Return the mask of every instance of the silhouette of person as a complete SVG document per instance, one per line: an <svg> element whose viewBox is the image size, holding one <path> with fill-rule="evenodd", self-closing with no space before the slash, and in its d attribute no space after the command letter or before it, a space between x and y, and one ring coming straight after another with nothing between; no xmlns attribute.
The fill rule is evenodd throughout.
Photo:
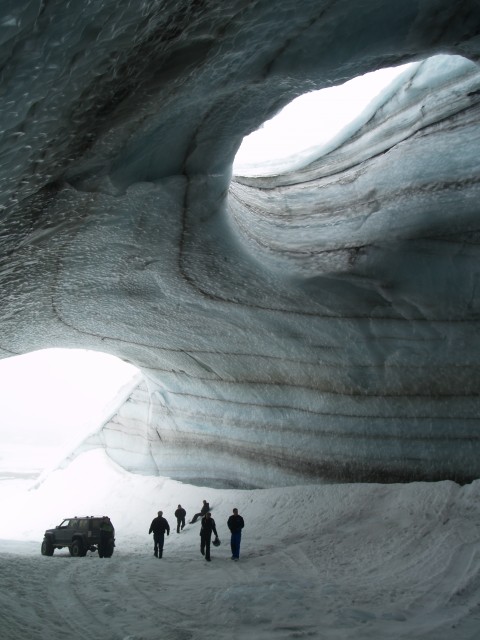
<svg viewBox="0 0 480 640"><path fill-rule="evenodd" d="M211 513L207 512L204 516L201 521L201 526L200 535L201 541L200 550L206 561L210 561L210 547L212 532L215 534L216 538L218 538L215 522L213 518L211 518Z"/></svg>
<svg viewBox="0 0 480 640"><path fill-rule="evenodd" d="M162 558L163 553L164 541L164 537L165 531L169 536L170 530L169 525L167 521L163 516L163 512L158 510L158 516L152 520L149 531L149 534L153 532L154 542L154 555L159 558Z"/></svg>
<svg viewBox="0 0 480 640"><path fill-rule="evenodd" d="M244 527L244 521L243 517L238 514L238 509L234 507L233 511L233 515L228 518L227 525L231 533L231 543L232 559L236 561L239 559L240 547L242 530Z"/></svg>
<svg viewBox="0 0 480 640"><path fill-rule="evenodd" d="M185 526L185 522L186 512L184 508L179 504L174 514L177 520L177 533L179 533L181 528L182 529L182 531Z"/></svg>
<svg viewBox="0 0 480 640"><path fill-rule="evenodd" d="M114 528L110 520L110 518L105 516L102 520L100 527L100 537L98 547L98 551L99 557L109 557L112 555L114 546Z"/></svg>
<svg viewBox="0 0 480 640"><path fill-rule="evenodd" d="M209 503L205 500L203 500L203 505L200 512L195 514L190 522L192 524L196 522L198 518L204 516L209 510L210 512L210 507Z"/></svg>

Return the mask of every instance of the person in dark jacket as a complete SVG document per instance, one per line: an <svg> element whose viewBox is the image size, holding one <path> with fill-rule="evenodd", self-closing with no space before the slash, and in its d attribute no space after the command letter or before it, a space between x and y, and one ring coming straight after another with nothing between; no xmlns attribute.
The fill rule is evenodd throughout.
<svg viewBox="0 0 480 640"><path fill-rule="evenodd" d="M98 553L101 558L105 557L109 557L112 555L114 546L115 546L114 539L114 528L111 522L109 517L104 516L100 525L100 537L98 547Z"/></svg>
<svg viewBox="0 0 480 640"><path fill-rule="evenodd" d="M238 509L234 507L233 511L233 515L228 518L227 525L231 533L231 543L232 559L236 561L239 559L240 547L242 530L244 527L244 521L243 517L238 514Z"/></svg>
<svg viewBox="0 0 480 640"><path fill-rule="evenodd" d="M179 533L185 526L185 521L186 513L185 508L184 510L180 504L179 504L177 509L174 514L177 520L177 533Z"/></svg>
<svg viewBox="0 0 480 640"><path fill-rule="evenodd" d="M164 541L164 537L165 531L169 536L170 530L169 524L163 516L163 512L159 511L157 517L153 519L149 530L149 534L153 532L154 540L154 555L159 558L162 558L163 552Z"/></svg>
<svg viewBox="0 0 480 640"><path fill-rule="evenodd" d="M213 518L211 518L211 513L207 512L204 516L201 521L201 528L200 533L201 541L200 550L206 561L210 561L210 547L212 532L215 534L216 538L218 538L215 522Z"/></svg>
<svg viewBox="0 0 480 640"><path fill-rule="evenodd" d="M195 514L190 522L190 524L192 524L196 522L199 517L203 517L206 513L210 511L210 507L209 503L205 500L203 500L203 505L200 512Z"/></svg>

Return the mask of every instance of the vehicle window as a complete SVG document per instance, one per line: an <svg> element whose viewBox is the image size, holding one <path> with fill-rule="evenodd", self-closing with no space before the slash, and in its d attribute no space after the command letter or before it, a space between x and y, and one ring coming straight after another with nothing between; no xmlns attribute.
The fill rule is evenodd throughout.
<svg viewBox="0 0 480 640"><path fill-rule="evenodd" d="M80 522L76 519L71 519L69 525L70 528L78 528L78 522Z"/></svg>
<svg viewBox="0 0 480 640"><path fill-rule="evenodd" d="M60 525L57 526L60 528L64 528L69 526L70 519L65 519L67 520L62 521Z"/></svg>
<svg viewBox="0 0 480 640"><path fill-rule="evenodd" d="M86 519L80 519L78 522L78 528L80 529L87 530L88 528L88 520Z"/></svg>

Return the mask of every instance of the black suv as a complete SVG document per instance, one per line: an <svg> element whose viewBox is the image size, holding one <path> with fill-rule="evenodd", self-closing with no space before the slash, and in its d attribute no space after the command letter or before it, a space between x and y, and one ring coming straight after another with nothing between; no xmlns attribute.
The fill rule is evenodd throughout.
<svg viewBox="0 0 480 640"><path fill-rule="evenodd" d="M41 555L52 556L55 549L60 549L67 546L71 555L77 557L85 556L88 551L98 551L100 557L111 557L115 546L115 531L110 519L106 516L99 517L91 516L68 518L54 529L46 530L41 547Z"/></svg>

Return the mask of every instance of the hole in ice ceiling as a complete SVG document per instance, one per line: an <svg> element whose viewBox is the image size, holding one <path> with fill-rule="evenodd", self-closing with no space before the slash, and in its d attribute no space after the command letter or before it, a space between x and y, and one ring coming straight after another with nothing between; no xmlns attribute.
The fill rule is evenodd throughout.
<svg viewBox="0 0 480 640"><path fill-rule="evenodd" d="M378 70L353 79L341 85L305 94L294 100L272 119L265 122L260 128L244 138L243 142L237 153L233 166L233 175L255 176L272 174L302 166L318 154L318 148L326 145L341 131L356 120L380 94L402 74L416 63L411 63L406 65Z"/></svg>
<svg viewBox="0 0 480 640"><path fill-rule="evenodd" d="M138 380L139 370L116 357L104 353L75 349L47 349L0 360L0 478L32 478L38 476L43 470L59 461L81 439L105 421L107 412L112 411L116 398L122 397L126 387Z"/></svg>

